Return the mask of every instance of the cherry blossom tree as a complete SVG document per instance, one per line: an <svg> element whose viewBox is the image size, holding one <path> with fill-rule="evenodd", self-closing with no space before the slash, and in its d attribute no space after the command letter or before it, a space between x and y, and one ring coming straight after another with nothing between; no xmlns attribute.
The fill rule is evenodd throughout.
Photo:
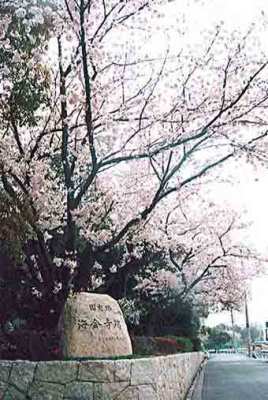
<svg viewBox="0 0 268 400"><path fill-rule="evenodd" d="M155 268L154 264L147 268L145 275L137 276L138 283L135 289L142 296L150 297L154 296L158 303L160 297L174 297L174 293L183 300L188 297L195 298L198 302L211 307L224 307L228 303L239 308L244 299L244 294L247 289L252 278L264 270L264 259L251 247L247 246L240 240L241 234L247 228L247 224L239 222L239 216L234 212L220 210L218 206L209 203L209 209L200 206L200 199L194 199L190 202L188 197L187 203L176 207L168 214L161 227L162 237L168 236L162 268ZM194 207L198 212L197 216L193 211Z"/></svg>
<svg viewBox="0 0 268 400"><path fill-rule="evenodd" d="M165 28L165 2L142 0L66 0L44 6L44 2L1 2L0 38L7 60L0 70L2 115L0 125L0 163L1 189L8 199L12 211L23 217L28 239L21 248L33 296L48 303L47 311L59 312L70 290L91 290L103 284L113 273L116 278L123 270L133 274L140 266L150 262L149 255L161 248L168 249L170 260L180 268L173 248L175 241L182 246L190 271L185 291L189 290L200 263L191 262L191 245L180 244L175 236L163 233L163 222L170 210L184 199L187 190L197 191L211 170L220 171L219 167L232 158L261 156L259 144L265 141L267 134L265 111L267 104L267 58L255 45L256 40L251 28L247 33L227 33L222 25L205 33L200 42L193 47L179 24ZM202 225L203 230L194 238L189 232L182 238L193 242L195 258L200 257L197 242L200 237L205 254L206 242L212 240L204 265L202 281L218 263L228 263L228 255L222 242L231 227L213 233ZM19 79L17 66L26 62L30 75L26 103L20 109L15 96ZM165 49L155 44L160 34L165 40ZM215 246L220 251L217 259L212 258ZM15 23L21 28L16 33L12 29ZM49 27L45 36L39 36L45 27ZM20 42L33 44L26 47L20 46ZM27 119L20 111L25 106Z"/></svg>

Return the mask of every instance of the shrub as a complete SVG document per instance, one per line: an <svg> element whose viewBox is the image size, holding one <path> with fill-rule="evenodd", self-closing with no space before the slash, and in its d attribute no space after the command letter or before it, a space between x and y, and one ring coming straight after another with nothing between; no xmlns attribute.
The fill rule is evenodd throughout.
<svg viewBox="0 0 268 400"><path fill-rule="evenodd" d="M136 336L132 338L133 349L135 354L150 355L173 354L181 352L189 352L193 351L193 344L191 340L187 338L181 337L152 337L140 336Z"/></svg>
<svg viewBox="0 0 268 400"><path fill-rule="evenodd" d="M59 337L56 332L48 331L40 331L20 329L9 332L1 332L0 337L0 359L12 360L19 359L23 359L35 361L46 360L53 360L62 358L59 342Z"/></svg>
<svg viewBox="0 0 268 400"><path fill-rule="evenodd" d="M193 341L189 338L185 337L181 337L171 336L169 337L173 339L176 341L178 347L178 351L183 352L192 352L194 349Z"/></svg>

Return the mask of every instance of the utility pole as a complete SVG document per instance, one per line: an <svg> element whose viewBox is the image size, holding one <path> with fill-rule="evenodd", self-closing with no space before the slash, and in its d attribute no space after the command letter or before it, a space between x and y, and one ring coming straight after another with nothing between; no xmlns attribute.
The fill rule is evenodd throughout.
<svg viewBox="0 0 268 400"><path fill-rule="evenodd" d="M245 313L246 323L247 337L247 341L248 357L251 357L251 338L250 329L249 318L248 307L247 294L245 291Z"/></svg>
<svg viewBox="0 0 268 400"><path fill-rule="evenodd" d="M234 323L234 318L233 309L231 306L230 312L231 316L232 332L232 339L233 351L235 351L235 338Z"/></svg>

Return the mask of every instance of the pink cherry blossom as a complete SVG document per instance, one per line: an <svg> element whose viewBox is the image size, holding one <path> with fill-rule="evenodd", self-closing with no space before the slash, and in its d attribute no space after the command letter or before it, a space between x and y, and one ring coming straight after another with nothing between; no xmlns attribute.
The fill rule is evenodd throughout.
<svg viewBox="0 0 268 400"><path fill-rule="evenodd" d="M42 83L48 98L33 114L37 123L30 126L19 122L13 107L14 85L21 77L14 77L11 71L0 64L0 172L3 188L20 206L23 214L22 198L26 198L30 212L27 220L34 238L38 240L49 268L59 268L61 258L50 253L48 236L63 235L67 247L62 264L68 267L73 274L79 267L79 240L85 241L96 266L95 254L132 243L132 252L123 256L121 268L132 258L141 261L144 242L170 256L169 269L152 273L149 280L138 285L139 289L145 288L156 291L164 287L180 291L185 296L192 291L206 298L208 303L223 302L232 295L238 299L249 279L258 272L258 259L233 238L232 233L239 218L220 206L210 207L210 202L201 200L202 187L208 184L213 170L220 179L222 165L235 158L240 163L264 158L267 144L267 74L268 58L254 45L256 37L254 31L229 33L221 25L200 34L200 40L190 43L187 28L176 28L176 23L168 24L165 18L165 1L134 0L119 2L115 0L95 0L88 3L84 0L68 0L58 8L52 2L46 9L37 3L23 9L15 2L15 16L24 21L26 38L32 43L36 26L49 25L48 44L32 50L27 60L29 66L28 77ZM8 52L12 44L6 35L13 18L8 8L0 26L0 39ZM23 63L26 55L20 49L13 56L14 63ZM93 273L90 277L95 288L100 284L101 278ZM164 38L165 47L158 45L159 37ZM241 267L241 251L247 267Z"/></svg>

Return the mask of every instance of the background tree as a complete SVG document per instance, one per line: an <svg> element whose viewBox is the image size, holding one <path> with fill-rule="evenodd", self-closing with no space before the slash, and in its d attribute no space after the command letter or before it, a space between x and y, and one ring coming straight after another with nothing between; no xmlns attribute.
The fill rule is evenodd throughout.
<svg viewBox="0 0 268 400"><path fill-rule="evenodd" d="M218 326L214 328L209 328L208 331L208 336L205 344L208 349L223 349L232 345L232 338L230 334L226 331L225 330L221 330Z"/></svg>
<svg viewBox="0 0 268 400"><path fill-rule="evenodd" d="M255 324L250 326L250 336L253 343L256 341L265 339L264 338L264 332L263 328L259 325ZM245 344L248 340L248 333L246 328L243 328L241 331L241 338Z"/></svg>

